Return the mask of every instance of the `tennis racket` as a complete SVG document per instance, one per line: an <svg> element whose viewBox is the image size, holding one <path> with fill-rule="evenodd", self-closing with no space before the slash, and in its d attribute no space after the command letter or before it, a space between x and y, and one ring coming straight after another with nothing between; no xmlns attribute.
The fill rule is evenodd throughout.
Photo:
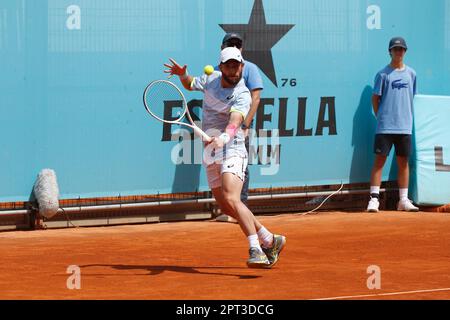
<svg viewBox="0 0 450 320"><path fill-rule="evenodd" d="M143 100L144 106L148 114L157 120L166 123L185 126L193 129L196 134L202 137L204 141L211 142L212 138L209 136L194 123L188 109L185 97L180 89L173 83L167 80L154 80L144 89ZM172 110L172 108L166 108L166 104L176 104L181 102L181 110L177 114L175 120L172 114L166 114L168 110ZM182 122L186 115L190 123Z"/></svg>

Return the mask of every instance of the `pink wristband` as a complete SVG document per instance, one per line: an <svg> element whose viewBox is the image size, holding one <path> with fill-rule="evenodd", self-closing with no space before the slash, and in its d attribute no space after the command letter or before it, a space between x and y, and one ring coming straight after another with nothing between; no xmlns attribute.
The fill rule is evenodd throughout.
<svg viewBox="0 0 450 320"><path fill-rule="evenodd" d="M236 134L239 128L235 125L233 124L229 124L226 128L225 132L231 137L229 138L233 138Z"/></svg>

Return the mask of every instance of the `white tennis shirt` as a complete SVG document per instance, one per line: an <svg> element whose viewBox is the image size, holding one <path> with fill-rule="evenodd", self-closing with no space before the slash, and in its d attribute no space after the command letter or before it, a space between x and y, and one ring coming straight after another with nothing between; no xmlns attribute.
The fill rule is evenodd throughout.
<svg viewBox="0 0 450 320"><path fill-rule="evenodd" d="M202 116L202 130L211 136L218 136L225 131L230 119L230 112L240 112L244 120L250 110L251 100L251 95L249 90L245 85L244 78L233 88L223 88L221 84L222 73L218 71L214 71L211 75L204 75L200 77L194 77L191 87L192 90L201 91L204 93ZM242 129L240 127L233 139L223 148L221 153L216 150L216 160L227 159L234 156L247 157L247 152L245 146L245 137Z"/></svg>

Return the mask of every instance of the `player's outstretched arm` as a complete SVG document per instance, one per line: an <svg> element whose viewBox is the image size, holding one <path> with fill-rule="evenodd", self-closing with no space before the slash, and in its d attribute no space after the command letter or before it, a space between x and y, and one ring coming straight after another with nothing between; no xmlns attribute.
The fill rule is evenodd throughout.
<svg viewBox="0 0 450 320"><path fill-rule="evenodd" d="M191 84L193 80L193 77L188 75L187 70L187 65L182 66L177 63L174 59L170 58L169 59L171 64L164 64L164 66L169 69L164 70L164 73L167 73L171 75L175 75L179 76L181 82L184 88L188 90L192 90L191 88Z"/></svg>

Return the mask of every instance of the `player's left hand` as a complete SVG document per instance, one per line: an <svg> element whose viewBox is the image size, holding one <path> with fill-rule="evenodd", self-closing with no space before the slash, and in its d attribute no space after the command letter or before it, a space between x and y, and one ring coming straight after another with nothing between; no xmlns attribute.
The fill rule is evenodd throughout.
<svg viewBox="0 0 450 320"><path fill-rule="evenodd" d="M171 64L165 64L163 65L169 69L164 70L164 73L170 73L170 75L176 75L181 77L182 76L186 75L187 67L187 65L182 66L177 63L174 59L169 58Z"/></svg>

